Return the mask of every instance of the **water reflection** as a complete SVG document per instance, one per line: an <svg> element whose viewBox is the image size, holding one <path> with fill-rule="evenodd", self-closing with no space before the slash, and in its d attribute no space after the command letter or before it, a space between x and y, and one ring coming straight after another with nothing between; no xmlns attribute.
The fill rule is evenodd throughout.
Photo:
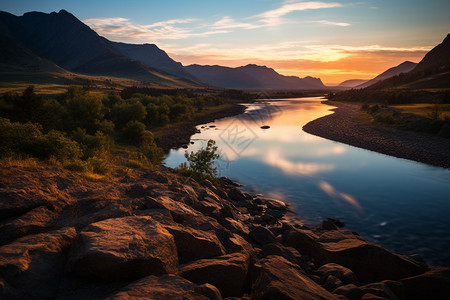
<svg viewBox="0 0 450 300"><path fill-rule="evenodd" d="M273 100L266 103L250 104L246 114L220 120L206 125L199 134L194 135L188 151L194 151L206 146L207 139L215 140L221 154L217 164L220 176L227 176L240 182L251 192L260 193L290 202L308 224L318 224L325 217L335 217L343 220L351 230L355 230L365 237L395 251L406 254L418 253L424 256L429 262L450 264L450 236L447 231L450 226L450 203L448 199L450 188L450 171L392 157L334 142L304 133L300 128L308 122L331 113L331 107L322 104L318 97L286 100ZM184 161L184 149L171 151L164 162L173 167ZM261 125L269 125L270 129L262 130Z"/></svg>

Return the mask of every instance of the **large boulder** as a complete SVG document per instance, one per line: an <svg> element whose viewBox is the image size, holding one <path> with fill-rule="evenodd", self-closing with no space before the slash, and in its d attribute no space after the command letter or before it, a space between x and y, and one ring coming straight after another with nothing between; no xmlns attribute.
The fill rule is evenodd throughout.
<svg viewBox="0 0 450 300"><path fill-rule="evenodd" d="M326 279L330 275L334 276L339 279L345 284L357 284L358 282L357 278L353 272L349 269L337 264L333 263L329 263L320 267L317 271L317 273L322 279Z"/></svg>
<svg viewBox="0 0 450 300"><path fill-rule="evenodd" d="M234 253L215 258L199 260L185 265L181 269L181 276L197 284L203 284L208 283L217 287L221 293L223 297L235 296L236 297L241 296L244 291L249 268L250 258L249 254L245 253Z"/></svg>
<svg viewBox="0 0 450 300"><path fill-rule="evenodd" d="M166 196L152 197L148 196L144 198L144 204L146 208L151 209L164 209L168 210L171 214L174 220L178 223L182 223L187 216L191 216L195 217L200 215L199 213L187 205L181 202L176 201Z"/></svg>
<svg viewBox="0 0 450 300"><path fill-rule="evenodd" d="M274 235L270 230L265 227L261 226L254 226L250 231L250 237L257 243L261 245L263 245L275 242L276 239Z"/></svg>
<svg viewBox="0 0 450 300"><path fill-rule="evenodd" d="M256 269L253 280L252 295L252 299L311 299L336 299L336 297L317 284L300 271L299 267L280 256L270 256L264 259L263 259L256 265Z"/></svg>
<svg viewBox="0 0 450 300"><path fill-rule="evenodd" d="M158 275L177 272L178 259L176 245L172 235L151 217L147 216L134 216L106 220L89 225L79 234L72 249L68 268L80 276L90 278L99 278L104 280L131 279L139 278L148 275Z"/></svg>
<svg viewBox="0 0 450 300"><path fill-rule="evenodd" d="M180 225L174 225L165 227L174 237L177 248L178 255L180 263L185 263L194 260L224 255L225 251L221 243L213 231L206 231L198 230Z"/></svg>
<svg viewBox="0 0 450 300"><path fill-rule="evenodd" d="M292 228L283 233L283 239L286 244L298 250L300 254L312 256L313 250L316 245L315 241L318 237L313 231L305 229L300 229Z"/></svg>
<svg viewBox="0 0 450 300"><path fill-rule="evenodd" d="M43 230L52 223L57 216L57 214L46 207L42 206L34 209L17 218L13 219L9 219L3 222L0 226L0 243L4 245L4 243L25 235L38 232L41 230Z"/></svg>
<svg viewBox="0 0 450 300"><path fill-rule="evenodd" d="M201 300L218 300L222 299L219 291L215 287L208 284L201 285L199 286L181 277L174 275L165 275L158 277L152 275L141 279L127 286L116 293L106 298L107 300L132 299L178 299Z"/></svg>
<svg viewBox="0 0 450 300"><path fill-rule="evenodd" d="M395 281L385 280L380 282L368 284L360 287L361 291L363 295L369 295L387 299L396 300L403 299L403 287L402 283Z"/></svg>
<svg viewBox="0 0 450 300"><path fill-rule="evenodd" d="M409 257L395 254L378 245L368 242L363 238L348 231L335 230L323 233L319 238L314 241L314 251L310 254L321 264L336 263L352 270L361 281L366 282L375 282L386 279L396 280L424 273L428 269L425 265L420 263Z"/></svg>
<svg viewBox="0 0 450 300"><path fill-rule="evenodd" d="M76 236L76 232L74 228L64 228L46 233L35 234L23 237L9 244L0 247L0 276L4 281L3 286L0 290L0 298L11 299L32 299L53 298L58 290L58 283L64 271L64 263L66 259L65 252L70 246Z"/></svg>
<svg viewBox="0 0 450 300"><path fill-rule="evenodd" d="M404 287L405 295L405 299L445 299L449 297L450 293L450 267L434 267L429 271L420 275L407 278L400 280Z"/></svg>

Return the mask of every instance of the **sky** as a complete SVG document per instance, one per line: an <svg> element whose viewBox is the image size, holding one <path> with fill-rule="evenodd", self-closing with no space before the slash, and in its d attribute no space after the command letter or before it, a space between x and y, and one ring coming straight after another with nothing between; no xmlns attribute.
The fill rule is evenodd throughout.
<svg viewBox="0 0 450 300"><path fill-rule="evenodd" d="M333 84L352 79L371 79L382 72L407 60L418 63L427 52L442 41L450 31L450 0L359 0L309 1L287 0L242 0L212 1L191 0L187 1L173 0L160 1L146 0L113 1L95 0L85 1L51 0L3 0L0 4L0 10L20 15L30 11L52 12L64 9L70 12L101 35L111 40L130 43L154 43L183 65L196 64L221 65L235 67L253 63L270 67L284 75L320 77L325 84Z"/></svg>

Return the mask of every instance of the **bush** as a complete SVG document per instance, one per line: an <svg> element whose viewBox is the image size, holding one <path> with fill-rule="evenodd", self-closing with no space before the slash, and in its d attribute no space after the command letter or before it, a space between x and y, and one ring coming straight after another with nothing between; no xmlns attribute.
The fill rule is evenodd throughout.
<svg viewBox="0 0 450 300"><path fill-rule="evenodd" d="M159 164L163 161L164 157L164 153L162 149L158 147L153 143L149 143L151 144L146 144L145 146L141 147L141 151L144 155L152 164L153 165L157 165Z"/></svg>
<svg viewBox="0 0 450 300"><path fill-rule="evenodd" d="M214 140L209 140L206 148L199 149L196 153L192 152L189 154L186 150L185 156L189 164L185 163L181 164L178 168L180 172L186 175L189 175L196 179L204 179L202 178L213 179L217 174L217 169L213 166L214 162L219 156L217 153L217 147Z"/></svg>
<svg viewBox="0 0 450 300"><path fill-rule="evenodd" d="M126 125L124 129L122 130L121 135L121 140L125 143L131 145L139 146L145 142L152 142L153 140L153 136L151 132L147 131L145 125L142 123L138 121L131 121L126 124Z"/></svg>
<svg viewBox="0 0 450 300"><path fill-rule="evenodd" d="M29 123L30 122L24 124L16 122L11 122L8 119L0 118L0 139L2 142L2 146L0 146L0 155L5 156L16 154L28 156L27 155L42 159L47 159L53 156L58 160L71 159L75 159L80 157L82 153L81 149L76 142L66 137L63 133L53 130L46 134L47 135L42 134L40 125Z"/></svg>
<svg viewBox="0 0 450 300"><path fill-rule="evenodd" d="M94 173L102 175L109 173L111 171L111 167L107 160L101 158L95 157L90 157L87 162L90 167Z"/></svg>

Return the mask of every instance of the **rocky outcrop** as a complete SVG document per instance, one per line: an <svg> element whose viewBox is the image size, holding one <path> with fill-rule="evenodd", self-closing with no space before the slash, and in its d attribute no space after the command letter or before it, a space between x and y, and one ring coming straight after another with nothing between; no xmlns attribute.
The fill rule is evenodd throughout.
<svg viewBox="0 0 450 300"><path fill-rule="evenodd" d="M134 216L128 217L111 219L91 224L79 233L72 249L69 264L69 269L81 277L102 279L108 281L120 279L134 279L149 275L175 274L178 270L178 257L174 238L168 231L150 217L144 216Z"/></svg>
<svg viewBox="0 0 450 300"><path fill-rule="evenodd" d="M215 287L208 284L201 285L197 285L181 277L174 275L164 275L160 277L152 276L145 277L127 286L116 293L105 299L111 300L128 299L181 299L204 300L210 299L213 300L221 300L222 298L219 291Z"/></svg>
<svg viewBox="0 0 450 300"><path fill-rule="evenodd" d="M201 284L209 283L217 287L221 293L223 297L235 296L237 297L243 294L249 269L250 259L249 254L245 253L234 253L231 254L211 259L204 259L185 265L181 267L181 275L194 283Z"/></svg>
<svg viewBox="0 0 450 300"><path fill-rule="evenodd" d="M270 256L267 258L262 260L256 265L256 269L253 281L252 295L252 299L337 299L337 298L302 273L298 266L279 256Z"/></svg>
<svg viewBox="0 0 450 300"><path fill-rule="evenodd" d="M21 299L35 299L50 298L57 292L60 279L63 273L66 259L65 253L72 243L76 235L74 228L64 228L59 230L22 237L11 243L0 247L0 278L2 278L2 285L0 298Z"/></svg>
<svg viewBox="0 0 450 300"><path fill-rule="evenodd" d="M10 167L7 171L10 177L0 185L0 299L30 299L53 298L84 299L128 299L139 298L162 299L220 299L224 297L244 299L442 299L449 295L450 273L448 268L429 267L407 256L398 255L366 240L353 232L341 229L343 224L338 220L326 219L319 228L308 228L301 223L283 202L242 192L235 183L226 178L199 183L176 174L173 170L160 166L158 171L131 170L121 177L105 182L87 181L74 173L51 167L32 168Z"/></svg>

